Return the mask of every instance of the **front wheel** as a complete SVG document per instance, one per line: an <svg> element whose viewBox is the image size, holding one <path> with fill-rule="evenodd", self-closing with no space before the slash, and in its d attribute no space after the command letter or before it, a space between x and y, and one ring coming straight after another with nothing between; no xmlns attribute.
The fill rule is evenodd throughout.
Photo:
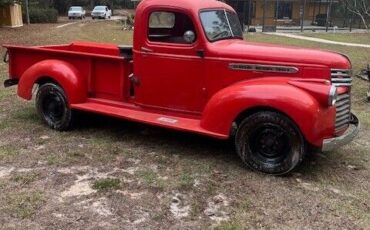
<svg viewBox="0 0 370 230"><path fill-rule="evenodd" d="M297 167L302 161L306 151L306 146L304 138L296 125L288 117L276 112L265 111L256 113L244 119L239 126L235 138L235 144L236 150L239 156L246 165L255 170L265 173L275 175L283 175L288 173Z"/></svg>
<svg viewBox="0 0 370 230"><path fill-rule="evenodd" d="M72 111L69 107L67 99L64 91L61 87L56 84L52 83L47 83L42 85L41 85L38 91L36 98L36 107L39 115L46 124L53 129L61 131L67 130L71 127L72 123Z"/></svg>

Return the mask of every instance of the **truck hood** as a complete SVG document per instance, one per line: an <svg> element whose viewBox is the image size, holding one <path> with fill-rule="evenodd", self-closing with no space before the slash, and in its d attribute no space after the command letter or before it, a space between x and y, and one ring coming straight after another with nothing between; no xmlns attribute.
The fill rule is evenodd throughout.
<svg viewBox="0 0 370 230"><path fill-rule="evenodd" d="M350 69L351 65L350 60L345 55L329 51L320 50L303 48L288 46L275 45L271 44L248 42L248 41L232 39L234 40L223 40L213 43L211 47L212 52L218 57L224 57L224 58L247 61L253 63L257 63L259 62L273 64L283 64L304 66L307 65L313 65L326 66L330 68L345 69Z"/></svg>

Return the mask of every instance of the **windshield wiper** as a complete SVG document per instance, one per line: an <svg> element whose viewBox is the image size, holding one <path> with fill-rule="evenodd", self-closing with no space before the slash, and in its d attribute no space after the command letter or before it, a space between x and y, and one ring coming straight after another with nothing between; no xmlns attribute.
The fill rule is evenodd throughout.
<svg viewBox="0 0 370 230"><path fill-rule="evenodd" d="M220 37L224 38L228 38L232 37L230 33L228 32L230 31L223 31L218 33L212 37L212 40L215 40Z"/></svg>

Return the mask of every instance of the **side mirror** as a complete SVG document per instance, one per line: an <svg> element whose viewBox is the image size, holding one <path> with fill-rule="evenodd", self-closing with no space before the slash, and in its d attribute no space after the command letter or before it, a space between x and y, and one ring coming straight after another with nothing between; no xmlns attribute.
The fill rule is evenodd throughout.
<svg viewBox="0 0 370 230"><path fill-rule="evenodd" d="M194 42L196 37L195 38L195 33L193 31L189 30L185 32L183 37L186 43L190 44Z"/></svg>

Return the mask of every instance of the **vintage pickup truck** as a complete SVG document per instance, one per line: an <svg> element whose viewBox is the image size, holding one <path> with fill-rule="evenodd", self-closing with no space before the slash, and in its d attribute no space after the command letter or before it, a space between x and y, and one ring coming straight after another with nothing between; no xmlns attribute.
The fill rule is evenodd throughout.
<svg viewBox="0 0 370 230"><path fill-rule="evenodd" d="M296 168L312 146L327 152L348 143L358 134L359 121L351 112L351 62L345 55L331 52L248 42L243 40L243 33L238 17L233 8L219 1L207 0L143 0L137 7L133 46L122 46L81 42L63 45L27 47L12 45L4 45L7 49L5 60L9 62L9 79L4 82L6 87L18 84L18 96L31 101L34 86L38 86L36 105L38 112L47 125L56 130L66 130L71 127L75 111L82 110L182 131L186 131L221 139L234 139L236 151L244 163L251 168L265 173L277 175L285 174Z"/></svg>

